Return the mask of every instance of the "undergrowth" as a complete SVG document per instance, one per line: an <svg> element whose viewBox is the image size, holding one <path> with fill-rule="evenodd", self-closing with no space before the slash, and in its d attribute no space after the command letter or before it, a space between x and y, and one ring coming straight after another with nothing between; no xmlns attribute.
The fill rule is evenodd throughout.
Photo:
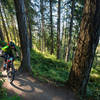
<svg viewBox="0 0 100 100"><path fill-rule="evenodd" d="M60 83L60 85L64 85L68 79L68 77L72 63L72 61L71 61L67 63L63 62L65 61L57 60L56 57L53 55L48 54L50 53L41 53L40 51L32 50L31 51L31 65L34 78L35 77L39 79L40 80L48 82L51 82L57 85L57 83ZM94 59L94 61L93 67L90 74L90 77L87 88L87 100L100 100L100 57L98 63L96 58L96 62ZM15 60L15 66L19 66L20 64L18 59L16 62ZM1 87L3 83L3 81L0 81L0 94L2 90L2 87ZM1 95L6 95L6 93L5 91L4 94ZM2 99L5 100L10 100L8 99ZM18 48L19 50L20 52L20 48ZM13 98L17 98L15 97L17 96L13 97ZM16 100L18 99L14 99L12 100Z"/></svg>
<svg viewBox="0 0 100 100"><path fill-rule="evenodd" d="M31 63L33 74L33 76L39 78L41 80L54 83L57 84L55 83L60 82L60 85L64 85L64 84L68 79L68 77L72 63L70 62L66 63L63 61L57 60L54 55L50 55L47 53L43 53L43 54L40 52L38 52L34 50L32 50L31 53ZM87 95L86 100L100 100L100 63L98 62L96 62L94 61L93 67L91 71L90 78L89 83L88 81L87 91Z"/></svg>
<svg viewBox="0 0 100 100"><path fill-rule="evenodd" d="M87 98L91 98L91 100L100 100L100 64L99 66L93 67L91 71L90 78L89 83L88 81L87 94Z"/></svg>
<svg viewBox="0 0 100 100"><path fill-rule="evenodd" d="M20 97L16 95L17 96L13 96L11 97L7 96L2 98L0 98L0 100L21 100L21 98Z"/></svg>
<svg viewBox="0 0 100 100"><path fill-rule="evenodd" d="M69 66L71 66L71 63L67 63L69 64L62 62L64 61L56 60L55 58L52 54L52 56L46 53L42 54L39 52L34 51L36 50L32 50L31 53L31 63L33 74L36 78L37 77L42 80L49 82L61 82L62 84L65 83L68 78L69 72L69 68L70 70Z"/></svg>

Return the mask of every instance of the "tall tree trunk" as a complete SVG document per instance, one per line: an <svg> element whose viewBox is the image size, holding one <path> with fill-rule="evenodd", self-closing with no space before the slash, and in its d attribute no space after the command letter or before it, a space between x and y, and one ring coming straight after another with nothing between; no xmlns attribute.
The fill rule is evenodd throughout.
<svg viewBox="0 0 100 100"><path fill-rule="evenodd" d="M14 0L15 5L16 13L18 24L19 31L20 41L22 53L22 57L21 68L19 69L24 70L31 71L30 62L30 52L29 41L27 29L26 16L24 2L24 0Z"/></svg>
<svg viewBox="0 0 100 100"><path fill-rule="evenodd" d="M5 20L6 25L7 23L7 28L10 29L9 23L5 10L4 6L2 8L4 9L2 9L4 14ZM12 40L12 36L11 32L9 33L10 35L11 40Z"/></svg>
<svg viewBox="0 0 100 100"><path fill-rule="evenodd" d="M74 11L75 5L75 0L72 0L71 15L70 23L69 34L68 46L66 50L66 54L65 61L67 62L69 60L70 56L71 43L72 32L73 24Z"/></svg>
<svg viewBox="0 0 100 100"><path fill-rule="evenodd" d="M64 38L65 38L64 45L64 51L63 56L64 60L66 56L66 50L68 38L67 33L67 27L68 21L67 20L68 20L66 16L66 23ZM67 16L67 11L66 14Z"/></svg>
<svg viewBox="0 0 100 100"><path fill-rule="evenodd" d="M52 11L52 0L49 0L50 4L50 22L51 34L51 52L49 53L53 54L54 52L54 48L53 35L53 24Z"/></svg>
<svg viewBox="0 0 100 100"><path fill-rule="evenodd" d="M31 21L28 15L28 21L29 33L29 39L30 49L32 49L32 32L31 25Z"/></svg>
<svg viewBox="0 0 100 100"><path fill-rule="evenodd" d="M3 42L4 40L4 38L1 27L0 25L0 37Z"/></svg>
<svg viewBox="0 0 100 100"><path fill-rule="evenodd" d="M61 0L59 0L58 3L58 15L57 28L57 59L61 58L60 57L60 12L61 4Z"/></svg>
<svg viewBox="0 0 100 100"><path fill-rule="evenodd" d="M16 42L16 35L17 37L16 33L15 26L16 28L14 18L12 14L11 15L11 20L13 28L13 33L15 44Z"/></svg>
<svg viewBox="0 0 100 100"><path fill-rule="evenodd" d="M20 46L20 38L18 32L19 34L17 27L15 27L16 38L19 48Z"/></svg>
<svg viewBox="0 0 100 100"><path fill-rule="evenodd" d="M44 28L44 6L43 1L45 0L40 0L40 10L42 18L42 25L41 29L42 35L42 51L45 51L45 42L46 40Z"/></svg>
<svg viewBox="0 0 100 100"><path fill-rule="evenodd" d="M64 47L65 49L65 29L64 20L63 20L62 33L62 37L61 44L62 42L61 47L61 58L64 59L65 52Z"/></svg>
<svg viewBox="0 0 100 100"><path fill-rule="evenodd" d="M30 49L32 49L32 34L31 23L31 19L29 15L29 5L30 7L29 3L32 2L30 0L26 0L25 2L24 0L25 4L26 11L27 19L28 31L29 43Z"/></svg>
<svg viewBox="0 0 100 100"><path fill-rule="evenodd" d="M99 41L100 31L100 0L86 0L85 2L85 6L83 12L83 16L80 28L80 32L78 40L78 45L76 50L75 55L72 66L71 71L70 73L68 82L71 88L77 92L79 92L84 95L86 93L86 89L88 82L90 74L91 69L93 62L96 49L97 46Z"/></svg>
<svg viewBox="0 0 100 100"><path fill-rule="evenodd" d="M1 4L0 6L0 10L1 18L3 25L6 35L8 43L9 42L9 38L7 29L5 23L2 13L1 8Z"/></svg>
<svg viewBox="0 0 100 100"><path fill-rule="evenodd" d="M38 28L38 36L39 40L38 38L39 47L38 47L41 52L41 26L39 23ZM40 21L38 22L40 23Z"/></svg>

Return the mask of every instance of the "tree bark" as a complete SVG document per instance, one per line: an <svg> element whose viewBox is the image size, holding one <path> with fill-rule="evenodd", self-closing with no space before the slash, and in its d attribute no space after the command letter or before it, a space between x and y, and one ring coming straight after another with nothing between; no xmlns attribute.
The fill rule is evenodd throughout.
<svg viewBox="0 0 100 100"><path fill-rule="evenodd" d="M63 22L62 30L62 34L61 47L61 58L64 59L65 51L65 30L64 19Z"/></svg>
<svg viewBox="0 0 100 100"><path fill-rule="evenodd" d="M69 34L68 46L66 50L66 55L65 60L66 62L69 61L70 56L71 44L72 33L73 25L73 20L74 14L75 4L75 0L72 0L71 15L70 23Z"/></svg>
<svg viewBox="0 0 100 100"><path fill-rule="evenodd" d="M5 23L2 13L1 9L1 5L0 8L1 19L3 24L3 25L6 35L8 43L9 42L9 38L7 29Z"/></svg>
<svg viewBox="0 0 100 100"><path fill-rule="evenodd" d="M28 21L29 33L29 39L30 49L32 49L32 32L31 25L31 21L28 15Z"/></svg>
<svg viewBox="0 0 100 100"><path fill-rule="evenodd" d="M4 5L2 8L4 14L5 20L6 25L7 23L7 28L10 29L9 23L5 10ZM9 32L10 36L11 41L12 39L12 34L10 33Z"/></svg>
<svg viewBox="0 0 100 100"><path fill-rule="evenodd" d="M52 12L52 0L49 0L50 4L50 22L51 34L51 52L49 53L53 54L54 52L54 48L53 35L53 25Z"/></svg>
<svg viewBox="0 0 100 100"><path fill-rule="evenodd" d="M44 18L44 6L43 1L45 0L40 0L40 9L42 20L42 25L41 29L42 35L42 51L44 52L45 51L46 43L45 44L46 40L44 28L44 23L45 25Z"/></svg>
<svg viewBox="0 0 100 100"><path fill-rule="evenodd" d="M99 41L100 31L100 0L86 0L85 2L85 6L83 11L83 15L80 28L80 32L78 40L78 45L76 50L75 55L72 66L71 71L70 73L68 82L70 86L74 91L79 92L83 95L86 93L86 89L88 82L90 74L91 69L93 62L96 49L97 46Z"/></svg>
<svg viewBox="0 0 100 100"><path fill-rule="evenodd" d="M11 15L11 20L13 28L12 30L14 38L15 44L16 42L16 36L17 38L16 32L16 28L14 18L12 14Z"/></svg>
<svg viewBox="0 0 100 100"><path fill-rule="evenodd" d="M1 27L0 25L0 37L3 42L4 40L4 38Z"/></svg>
<svg viewBox="0 0 100 100"><path fill-rule="evenodd" d="M23 70L31 71L30 62L30 52L29 41L27 29L26 16L24 2L24 0L14 0L15 5L16 13L18 24L19 31L20 41L22 53L22 58L21 65L20 69Z"/></svg>
<svg viewBox="0 0 100 100"><path fill-rule="evenodd" d="M27 19L28 31L29 43L30 49L32 49L32 35L31 22L31 18L30 17L32 16L29 16L29 5L30 7L29 3L32 2L30 0L26 0L25 2L24 0L25 4L26 11Z"/></svg>
<svg viewBox="0 0 100 100"><path fill-rule="evenodd" d="M57 28L57 59L60 59L60 12L61 4L61 0L59 0L58 3L58 15Z"/></svg>

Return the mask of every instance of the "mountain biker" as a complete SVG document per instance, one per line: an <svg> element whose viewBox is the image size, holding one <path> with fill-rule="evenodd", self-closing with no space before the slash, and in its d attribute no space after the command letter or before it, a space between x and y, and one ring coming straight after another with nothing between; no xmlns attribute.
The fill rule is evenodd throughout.
<svg viewBox="0 0 100 100"><path fill-rule="evenodd" d="M1 48L2 52L2 56L4 56L5 60L4 59L4 64L3 69L5 70L7 66L6 67L7 63L7 59L6 56L12 57L14 61L14 51L16 53L16 57L18 57L18 53L16 49L16 46L11 40L7 45Z"/></svg>

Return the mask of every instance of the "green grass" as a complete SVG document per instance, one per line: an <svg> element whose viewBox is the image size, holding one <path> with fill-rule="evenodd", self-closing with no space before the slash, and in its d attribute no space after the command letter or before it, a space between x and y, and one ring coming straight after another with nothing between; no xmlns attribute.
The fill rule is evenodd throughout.
<svg viewBox="0 0 100 100"><path fill-rule="evenodd" d="M12 96L8 96L7 94L7 90L4 88L2 86L4 82L4 80L2 79L0 79L0 100L21 100L19 96L16 95ZM1 72L0 74L1 76Z"/></svg>
<svg viewBox="0 0 100 100"><path fill-rule="evenodd" d="M33 49L31 52L31 63L33 74L34 76L42 80L50 82L59 82L63 83L66 82L67 78L68 79L69 70L69 66L71 66L71 63L67 63L69 64L63 62L63 61L56 60L56 57L54 55L50 55L47 53L42 54L42 53L34 51Z"/></svg>
<svg viewBox="0 0 100 100"><path fill-rule="evenodd" d="M10 97L6 97L0 98L0 100L21 100L19 96L14 96Z"/></svg>
<svg viewBox="0 0 100 100"><path fill-rule="evenodd" d="M64 85L64 84L68 78L68 77L72 63L70 62L66 63L63 61L57 60L55 56L53 55L48 54L50 53L41 53L40 51L36 50L32 50L31 53L31 65L34 78L35 77L43 81L50 82L54 83L55 84L59 82L61 84L59 85ZM98 59L94 59L94 62L93 67L90 74L90 78L87 88L87 100L100 100L100 57L96 58ZM14 64L15 64L16 68L19 68L20 62L19 60L16 60ZM15 96L14 97L10 97L9 96L10 100L21 100L19 99ZM100 55L100 47L97 49L99 50L97 54L97 56ZM4 98L4 100L9 100L8 98ZM15 98L13 99L10 98ZM18 49L20 49L19 47ZM0 100L2 100L1 98Z"/></svg>
<svg viewBox="0 0 100 100"><path fill-rule="evenodd" d="M87 96L88 98L92 98L92 100L100 100L100 61L97 62L93 62L98 64L96 64L96 66L93 66L92 70L91 70L91 73L90 73L90 79L88 84L88 87L87 87ZM95 65L95 64L94 64Z"/></svg>
<svg viewBox="0 0 100 100"><path fill-rule="evenodd" d="M34 76L40 79L41 80L54 83L57 84L55 83L60 82L61 85L65 85L64 84L68 78L68 77L72 63L71 62L65 63L62 61L56 60L56 57L54 55L50 55L47 53L43 53L43 54L39 52L37 52L34 50L32 50L31 53L31 64L33 73L33 77ZM97 62L98 58L97 60L94 60L93 68L92 69L90 74L90 78L87 88L87 100L100 100L100 61Z"/></svg>

